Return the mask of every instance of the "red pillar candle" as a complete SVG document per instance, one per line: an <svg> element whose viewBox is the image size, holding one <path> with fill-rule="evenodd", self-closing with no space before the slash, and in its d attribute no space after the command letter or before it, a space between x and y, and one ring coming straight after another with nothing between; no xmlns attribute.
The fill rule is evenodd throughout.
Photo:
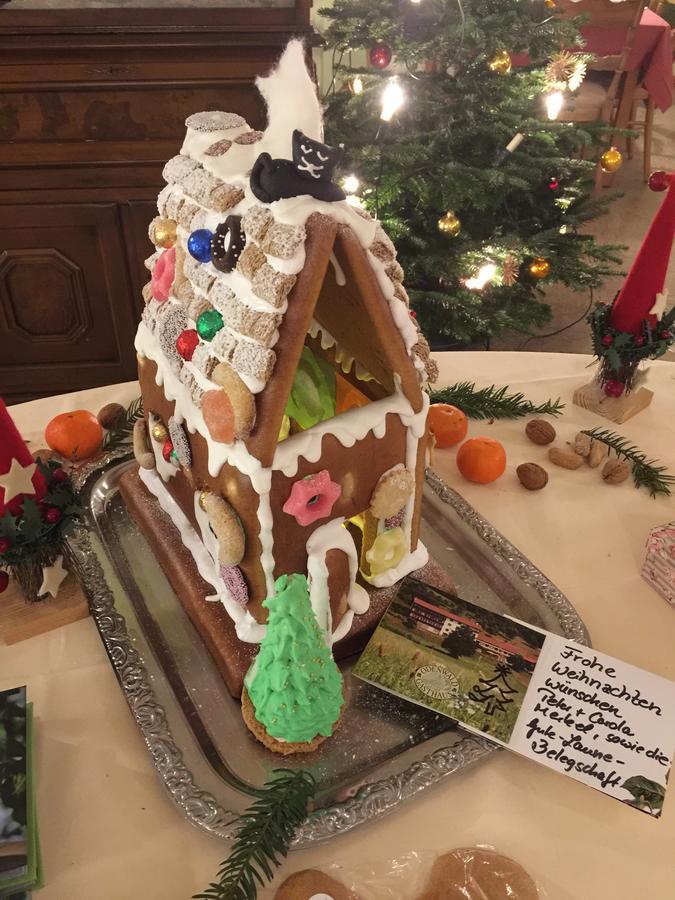
<svg viewBox="0 0 675 900"><path fill-rule="evenodd" d="M3 400L0 397L0 516L4 515L8 505L13 513L17 511L15 507L20 506L21 498L26 495L33 496L38 500L47 492L44 478L36 466L30 480L34 489L29 493L25 492L13 497L8 497L10 477L9 473L13 466L15 472L17 466L24 468L33 465L34 461L31 453L16 427Z"/></svg>
<svg viewBox="0 0 675 900"><path fill-rule="evenodd" d="M613 305L610 317L611 326L619 331L637 334L641 332L645 320L650 320L650 325L654 324L656 317L649 314L658 294L663 292L675 230L675 173L671 173L669 177L670 185L667 193L649 228L631 268Z"/></svg>

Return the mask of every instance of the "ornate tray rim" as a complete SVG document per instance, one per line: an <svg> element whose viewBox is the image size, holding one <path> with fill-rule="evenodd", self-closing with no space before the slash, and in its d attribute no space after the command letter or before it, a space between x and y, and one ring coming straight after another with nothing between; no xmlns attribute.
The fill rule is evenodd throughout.
<svg viewBox="0 0 675 900"><path fill-rule="evenodd" d="M96 528L92 521L78 526L69 539L70 548L97 627L127 702L150 752L155 767L171 797L192 824L226 840L231 840L236 835L238 814L223 808L212 794L201 789L196 783L170 730L164 708L157 702L143 658L133 644L124 617L116 610L114 597L90 540L89 527ZM363 787L349 800L316 810L297 831L292 846L297 849L336 836L392 811L395 807L462 768L477 762L496 750L496 746L485 739L467 733L453 746L439 748L407 766L403 771ZM449 505L508 566L520 580L534 588L548 607L554 610L566 637L590 645L588 631L573 606L556 586L435 472L426 469L426 482L439 499ZM82 492L91 480L113 464L121 462L130 456L128 448L118 448L79 468L75 476L76 487Z"/></svg>

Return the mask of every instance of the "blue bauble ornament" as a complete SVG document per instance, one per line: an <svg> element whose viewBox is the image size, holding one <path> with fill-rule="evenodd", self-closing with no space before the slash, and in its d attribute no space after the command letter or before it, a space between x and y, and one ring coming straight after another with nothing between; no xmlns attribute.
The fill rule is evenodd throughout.
<svg viewBox="0 0 675 900"><path fill-rule="evenodd" d="M211 242L213 235L211 231L207 229L199 229L192 232L189 237L187 243L187 248L192 257L203 263L208 263L211 259Z"/></svg>

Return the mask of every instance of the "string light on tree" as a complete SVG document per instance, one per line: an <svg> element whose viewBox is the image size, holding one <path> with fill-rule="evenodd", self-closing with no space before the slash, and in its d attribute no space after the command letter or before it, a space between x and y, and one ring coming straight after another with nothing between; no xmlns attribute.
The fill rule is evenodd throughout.
<svg viewBox="0 0 675 900"><path fill-rule="evenodd" d="M458 236L461 230L461 222L453 210L448 210L438 221L437 225L439 230L444 234L454 238Z"/></svg>
<svg viewBox="0 0 675 900"><path fill-rule="evenodd" d="M405 95L397 77L393 76L387 83L382 94L382 108L380 116L383 121L390 122L396 112L403 106L405 99Z"/></svg>
<svg viewBox="0 0 675 900"><path fill-rule="evenodd" d="M543 257L537 257L532 260L528 267L528 270L531 276L538 280L546 278L550 273L551 269L551 265L549 261Z"/></svg>
<svg viewBox="0 0 675 900"><path fill-rule="evenodd" d="M506 75L511 71L512 65L511 56L507 50L504 49L497 52L488 63L488 66L492 72L501 75Z"/></svg>
<svg viewBox="0 0 675 900"><path fill-rule="evenodd" d="M351 91L354 95L360 95L364 92L364 87L362 78L357 74L349 83Z"/></svg>
<svg viewBox="0 0 675 900"><path fill-rule="evenodd" d="M481 290L490 282L494 279L497 271L497 266L493 263L487 263L480 267L476 275L464 280L465 286L471 290Z"/></svg>
<svg viewBox="0 0 675 900"><path fill-rule="evenodd" d="M390 63L392 59L392 51L390 47L383 42L379 42L369 49L369 60L371 65L380 69L385 69Z"/></svg>
<svg viewBox="0 0 675 900"><path fill-rule="evenodd" d="M564 100L564 96L562 91L558 90L547 94L545 97L545 102L548 119L552 121L557 119L561 111Z"/></svg>
<svg viewBox="0 0 675 900"><path fill-rule="evenodd" d="M623 162L623 157L619 149L615 146L612 146L602 154L600 158L600 165L603 172L608 173L614 173L620 168Z"/></svg>
<svg viewBox="0 0 675 900"><path fill-rule="evenodd" d="M344 190L347 194L356 194L360 187L360 181L354 174L350 174L343 179L342 186Z"/></svg>

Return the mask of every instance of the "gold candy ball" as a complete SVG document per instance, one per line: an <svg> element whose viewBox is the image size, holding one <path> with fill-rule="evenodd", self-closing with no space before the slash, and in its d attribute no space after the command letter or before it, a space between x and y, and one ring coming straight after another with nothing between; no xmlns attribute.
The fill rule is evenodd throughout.
<svg viewBox="0 0 675 900"><path fill-rule="evenodd" d="M549 274L551 269L551 265L549 261L542 257L535 257L529 265L528 268L529 273L536 279L541 279L546 278Z"/></svg>
<svg viewBox="0 0 675 900"><path fill-rule="evenodd" d="M168 431L164 424L158 422L153 425L151 431L152 437L155 441L159 443L163 443L168 437Z"/></svg>
<svg viewBox="0 0 675 900"><path fill-rule="evenodd" d="M461 221L452 210L448 210L438 221L437 226L442 233L452 237L458 236L461 230Z"/></svg>
<svg viewBox="0 0 675 900"><path fill-rule="evenodd" d="M499 50L488 63L489 69L497 74L504 75L508 74L511 71L512 63L510 55L507 50Z"/></svg>
<svg viewBox="0 0 675 900"><path fill-rule="evenodd" d="M610 173L616 172L621 166L623 162L623 158L622 154L618 148L613 145L600 156L600 165L603 172Z"/></svg>
<svg viewBox="0 0 675 900"><path fill-rule="evenodd" d="M157 246L164 248L169 248L175 245L177 239L176 222L171 219L162 219L154 225L154 239Z"/></svg>
<svg viewBox="0 0 675 900"><path fill-rule="evenodd" d="M206 500L209 492L205 490L201 490L199 497L199 505L202 510L206 511Z"/></svg>

